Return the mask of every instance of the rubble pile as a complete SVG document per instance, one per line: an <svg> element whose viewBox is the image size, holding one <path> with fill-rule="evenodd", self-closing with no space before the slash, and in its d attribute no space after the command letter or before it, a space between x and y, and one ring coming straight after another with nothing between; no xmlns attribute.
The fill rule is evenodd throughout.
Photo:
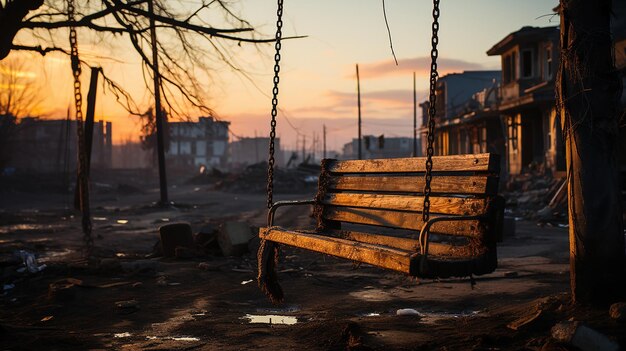
<svg viewBox="0 0 626 351"><path fill-rule="evenodd" d="M301 165L294 169L288 169L276 168L274 172L274 191L278 193L305 193L313 191L317 186L317 178L320 171L320 167L316 165ZM268 167L266 162L261 162L247 167L240 173L236 174L232 174L215 183L215 189L225 191L240 193L261 193L266 192L267 182L267 171Z"/></svg>
<svg viewBox="0 0 626 351"><path fill-rule="evenodd" d="M511 176L505 185L505 189L502 193L506 200L506 209L515 216L531 220L536 220L543 223L567 222L567 187L564 178L556 178L536 173L526 173L518 175Z"/></svg>

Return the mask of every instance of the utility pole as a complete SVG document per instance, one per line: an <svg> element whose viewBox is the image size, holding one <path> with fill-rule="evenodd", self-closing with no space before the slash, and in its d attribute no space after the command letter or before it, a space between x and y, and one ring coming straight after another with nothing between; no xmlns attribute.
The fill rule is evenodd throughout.
<svg viewBox="0 0 626 351"><path fill-rule="evenodd" d="M304 163L306 159L306 135L303 135L302 150L302 162Z"/></svg>
<svg viewBox="0 0 626 351"><path fill-rule="evenodd" d="M156 28L154 16L153 0L148 0L148 9L150 16L150 29L152 52L153 78L154 82L155 114L155 120L157 135L157 148L160 186L160 205L165 206L169 203L168 196L165 161L164 148L164 141L163 118L160 93L160 76L159 69L157 45Z"/></svg>
<svg viewBox="0 0 626 351"><path fill-rule="evenodd" d="M361 122L361 104L360 87L359 68L357 63L356 65L357 89L358 114L358 159L361 160L362 158L362 147Z"/></svg>
<svg viewBox="0 0 626 351"><path fill-rule="evenodd" d="M624 296L624 269L625 258L618 156L619 148L619 97L621 93L621 82L614 65L612 40L610 26L611 0L588 1L584 0L560 0L561 70L556 85L562 128L565 137L567 168L570 253L570 282L573 301L578 303L603 304L613 302Z"/></svg>
<svg viewBox="0 0 626 351"><path fill-rule="evenodd" d="M324 123L323 126L323 158L325 159L327 157L326 150L326 127Z"/></svg>
<svg viewBox="0 0 626 351"><path fill-rule="evenodd" d="M414 71L413 74L413 157L417 157L417 107L416 86L416 75Z"/></svg>

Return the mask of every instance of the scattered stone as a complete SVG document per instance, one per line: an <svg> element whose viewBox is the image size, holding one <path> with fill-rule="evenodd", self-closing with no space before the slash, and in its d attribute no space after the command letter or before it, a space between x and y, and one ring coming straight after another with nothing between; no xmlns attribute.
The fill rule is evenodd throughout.
<svg viewBox="0 0 626 351"><path fill-rule="evenodd" d="M198 256L198 253L194 249L186 247L180 246L175 248L175 257L178 259L189 259Z"/></svg>
<svg viewBox="0 0 626 351"><path fill-rule="evenodd" d="M396 315L401 316L418 316L420 315L418 311L414 309L408 308L404 308L406 309L399 309L396 311Z"/></svg>
<svg viewBox="0 0 626 351"><path fill-rule="evenodd" d="M620 349L618 344L617 344L604 335L596 331L577 321L565 321L557 324L551 329L552 337L557 341L571 345L583 351L617 351Z"/></svg>
<svg viewBox="0 0 626 351"><path fill-rule="evenodd" d="M137 300L128 300L126 301L119 301L115 303L117 310L118 313L122 314L126 314L133 313L139 310L139 305Z"/></svg>
<svg viewBox="0 0 626 351"><path fill-rule="evenodd" d="M222 228L218 235L218 242L224 256L240 256L248 252L248 241L254 237L250 227L246 223L240 222L225 222Z"/></svg>
<svg viewBox="0 0 626 351"><path fill-rule="evenodd" d="M174 257L176 248L181 247L193 248L194 244L192 230L190 224L186 223L173 223L164 225L159 228L161 243L164 257Z"/></svg>
<svg viewBox="0 0 626 351"><path fill-rule="evenodd" d="M615 303L611 305L609 311L610 317L618 321L619 322L626 322L626 302L618 302L620 303Z"/></svg>

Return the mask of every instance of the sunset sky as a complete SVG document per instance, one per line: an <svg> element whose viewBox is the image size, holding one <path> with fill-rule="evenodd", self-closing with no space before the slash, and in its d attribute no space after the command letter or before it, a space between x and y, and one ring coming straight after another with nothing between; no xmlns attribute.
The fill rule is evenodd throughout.
<svg viewBox="0 0 626 351"><path fill-rule="evenodd" d="M278 132L284 147L291 148L295 146L297 134L305 135L309 145L315 134L321 141L322 125L326 123L328 148L337 150L357 134L355 63L359 64L361 78L363 135L412 136L413 101L412 96L412 71L417 73L418 102L425 100L428 86L427 73L429 66L431 11L431 1L387 0L385 4L395 52L399 65L394 65L380 0L285 0L284 17L284 35L307 35L304 39L283 41L280 106L284 114L279 115ZM510 33L524 26L558 26L558 17L550 15L559 1L553 0L442 0L441 5L439 59L440 75L466 70L499 69L499 57L487 57L486 50ZM232 133L241 136L266 136L269 132L270 97L273 69L273 44L256 47L243 44L232 48L240 67L247 72L251 80L218 64L207 84L210 103L221 119L231 121ZM151 103L151 96L144 88L138 57L123 44L104 45L90 38L80 37L82 58L92 63L100 63L108 75L129 89L138 101L146 106ZM69 62L65 56L48 54L45 58L26 54L30 70L47 82L40 88L46 95L37 111L49 117L63 117L68 106L72 101ZM138 122L115 103L111 93L103 93L101 88L95 118L110 120L114 126L114 142L137 138ZM250 21L262 35L273 36L276 16L275 2L266 0L242 0L235 7L242 17ZM84 87L88 85L89 76L87 71L83 76Z"/></svg>

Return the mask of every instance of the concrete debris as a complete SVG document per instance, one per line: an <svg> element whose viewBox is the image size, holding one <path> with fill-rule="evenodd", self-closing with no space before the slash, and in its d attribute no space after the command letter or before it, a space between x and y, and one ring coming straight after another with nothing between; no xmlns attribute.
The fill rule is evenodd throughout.
<svg viewBox="0 0 626 351"><path fill-rule="evenodd" d="M617 302L619 303L615 303L610 306L609 313L610 317L618 321L619 322L626 322L626 302Z"/></svg>
<svg viewBox="0 0 626 351"><path fill-rule="evenodd" d="M225 222L218 235L218 243L224 256L240 256L248 252L248 242L255 236L248 224L241 222Z"/></svg>
<svg viewBox="0 0 626 351"><path fill-rule="evenodd" d="M620 350L619 345L604 335L594 330L579 322L573 321L565 321L559 323L552 328L551 332L554 339L563 343L569 344L583 351L616 351Z"/></svg>
<svg viewBox="0 0 626 351"><path fill-rule="evenodd" d="M506 206L514 215L537 221L541 224L549 224L556 225L559 223L567 223L567 185L564 178L555 178L535 172L529 172L523 174L515 175L511 175L506 185L506 189L502 194L507 200Z"/></svg>
<svg viewBox="0 0 626 351"><path fill-rule="evenodd" d="M194 248L193 236L191 227L189 223L173 223L164 225L159 228L160 236L160 240L164 257L174 257L176 254L176 248L181 247L192 249Z"/></svg>
<svg viewBox="0 0 626 351"><path fill-rule="evenodd" d="M313 165L302 164L296 168L283 169L277 167L274 172L274 191L277 193L304 193L312 191L317 185L317 181L311 181L313 177L317 177L320 172L320 165ZM262 193L266 191L267 168L268 170L267 162L261 162L246 167L241 173L228 175L219 181L215 183L215 188L219 190L228 191L238 193Z"/></svg>

